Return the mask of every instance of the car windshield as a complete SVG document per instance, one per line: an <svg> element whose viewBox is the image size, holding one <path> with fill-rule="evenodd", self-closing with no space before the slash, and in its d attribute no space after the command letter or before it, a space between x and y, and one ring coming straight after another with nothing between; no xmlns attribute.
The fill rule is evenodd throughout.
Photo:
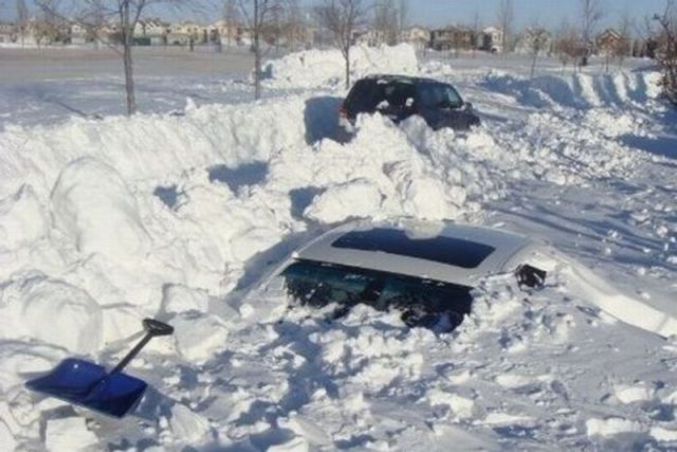
<svg viewBox="0 0 677 452"><path fill-rule="evenodd" d="M359 303L363 303L383 311L394 309L401 311L403 320L410 326L422 326L448 332L460 324L465 314L469 313L472 300L470 293L471 288L427 279L353 267L305 260L297 260L285 269L282 274L288 292L299 304L322 308L333 303L338 305L337 316L344 314L351 307Z"/></svg>
<svg viewBox="0 0 677 452"><path fill-rule="evenodd" d="M439 83L428 83L420 85L419 92L420 102L424 107L433 108L459 108L464 104L460 96L452 86Z"/></svg>

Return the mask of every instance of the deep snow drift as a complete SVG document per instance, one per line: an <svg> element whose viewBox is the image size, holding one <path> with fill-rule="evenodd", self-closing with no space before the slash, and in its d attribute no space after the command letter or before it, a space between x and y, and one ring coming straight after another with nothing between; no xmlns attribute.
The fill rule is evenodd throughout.
<svg viewBox="0 0 677 452"><path fill-rule="evenodd" d="M484 127L470 133L433 132L415 117L397 127L379 115L359 117L356 137L346 142L336 139L334 126L342 92L332 88L341 72L339 54L311 51L272 62L269 89L313 88L304 95L281 91L272 99L241 105L189 105L181 115L139 115L133 118L75 119L54 126L6 126L0 138L0 443L10 448L68 450L78 447L123 449L152 447L296 450L345 448L406 449L671 447L677 440L674 340L661 337L675 333L677 283L675 158L653 150L671 130L670 113L657 102L652 73L547 76L530 82L516 74L462 72L444 64L424 64L420 72L454 81L483 114ZM356 217L445 219L502 226L549 242L567 256L557 261L543 290L523 293L509 276L497 276L477 289L473 313L454 334L438 336L427 330L405 328L397 315L356 308L344 319L327 324L320 313L299 309L288 311L286 297L250 289L296 246L333 225ZM27 392L22 383L32 372L44 371L69 354L83 356L111 365L131 346L145 315L169 321L177 329L174 337L153 342L128 370L154 385L133 416L116 422ZM410 47L376 51L356 67L356 73L420 70ZM621 290L615 291L598 281L581 262Z"/></svg>

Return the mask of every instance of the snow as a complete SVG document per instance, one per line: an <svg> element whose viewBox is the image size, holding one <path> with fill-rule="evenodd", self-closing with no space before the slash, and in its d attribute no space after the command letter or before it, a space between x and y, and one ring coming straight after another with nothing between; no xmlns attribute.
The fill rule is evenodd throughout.
<svg viewBox="0 0 677 452"><path fill-rule="evenodd" d="M267 85L277 88L292 87L313 88L336 85L340 85L344 77L345 71L344 59L339 49L325 50L312 49L291 54L277 60L269 61L263 68L264 73L270 80ZM414 47L408 44L401 44L396 46L383 46L376 48L364 46L356 46L351 49L350 56L351 76L354 80L372 74L415 74L418 70L418 63Z"/></svg>
<svg viewBox="0 0 677 452"><path fill-rule="evenodd" d="M71 418L56 419L48 421L46 426L45 439L47 446L47 450L55 452L63 452L75 450L93 450L98 443L98 438L91 431L87 429L86 420L81 417L69 417Z"/></svg>
<svg viewBox="0 0 677 452"><path fill-rule="evenodd" d="M123 262L144 256L148 247L149 237L142 224L136 202L125 182L113 167L92 158L83 157L68 164L61 172L52 191L51 198L52 213L55 229L62 233L65 240L71 241L78 252L84 255L98 253L112 260Z"/></svg>
<svg viewBox="0 0 677 452"><path fill-rule="evenodd" d="M338 52L311 50L270 62L266 100L242 103L235 85L219 85L221 104L192 96L178 112L52 120L51 110L37 110L37 124L12 113L0 133L0 416L0 444L20 450L95 448L104 443L113 449L163 449L308 450L341 448L376 449L614 449L620 446L670 448L677 438L675 361L677 245L674 114L658 100L653 71L640 69L609 74L589 72L570 74L548 65L531 81L517 62L500 59L417 61L410 47L354 50L354 77L383 71L421 74L451 81L482 115L484 126L472 132L432 131L417 117L396 126L380 115L358 117L353 139L337 136L334 128L341 99L342 60ZM544 289L523 291L510 275L496 275L475 288L473 311L454 333L437 335L427 329L408 329L397 315L357 306L345 317L328 323L327 312L294 307L271 274L293 250L339 223L355 218L453 220L518 231L547 244L538 264L549 270ZM26 392L22 382L73 354L110 366L137 341L143 317L156 317L175 326L174 336L154 339L127 370L153 386L133 415L120 422ZM90 92L104 83L87 82Z"/></svg>

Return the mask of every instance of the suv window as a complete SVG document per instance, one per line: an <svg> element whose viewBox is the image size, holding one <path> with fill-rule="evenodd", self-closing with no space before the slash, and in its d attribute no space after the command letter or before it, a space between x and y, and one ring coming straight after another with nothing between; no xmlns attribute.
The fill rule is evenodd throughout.
<svg viewBox="0 0 677 452"><path fill-rule="evenodd" d="M387 101L388 105L392 107L401 108L408 106L416 99L416 90L414 84L400 81L383 81L375 79L362 79L355 84L348 96L346 104L351 113L354 114L375 111L383 101Z"/></svg>
<svg viewBox="0 0 677 452"><path fill-rule="evenodd" d="M335 303L340 307L336 312L337 316L345 314L349 308L359 303L365 303L379 310L397 309L403 313L402 318L410 326L420 326L450 331L460 324L465 314L469 313L472 300L470 293L471 288L437 281L347 266L330 264L305 260L298 260L285 269L282 274L288 293L300 304L319 308Z"/></svg>
<svg viewBox="0 0 677 452"><path fill-rule="evenodd" d="M419 98L422 106L429 108L460 108L463 104L461 97L453 87L449 85L440 83L427 83L419 85Z"/></svg>

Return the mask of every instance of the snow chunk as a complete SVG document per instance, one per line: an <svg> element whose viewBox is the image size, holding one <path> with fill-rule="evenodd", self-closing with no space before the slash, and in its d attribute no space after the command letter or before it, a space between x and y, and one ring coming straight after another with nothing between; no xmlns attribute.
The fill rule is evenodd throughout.
<svg viewBox="0 0 677 452"><path fill-rule="evenodd" d="M53 190L51 199L55 224L66 236L74 242L78 251L85 254L100 253L110 258L123 261L132 257L142 256L147 249L149 238L142 224L136 201L123 179L113 167L93 158L85 157L73 161L63 169Z"/></svg>
<svg viewBox="0 0 677 452"><path fill-rule="evenodd" d="M426 393L426 398L431 405L448 405L454 414L460 418L468 418L473 417L474 401L465 397L460 396L454 393L449 389L446 390L442 389L432 389Z"/></svg>
<svg viewBox="0 0 677 452"><path fill-rule="evenodd" d="M212 315L195 315L192 313L182 315L171 321L174 328L174 337L178 351L184 359L193 363L202 364L211 358L216 352L224 347L229 333L225 323L216 316Z"/></svg>
<svg viewBox="0 0 677 452"><path fill-rule="evenodd" d="M650 435L654 438L659 441L668 442L673 442L677 441L677 431L675 430L667 429L659 426L655 426L650 429Z"/></svg>
<svg viewBox="0 0 677 452"><path fill-rule="evenodd" d="M640 423L626 419L617 417L610 417L605 419L601 419L593 418L586 421L586 427L588 436L597 436L608 437L624 433L633 433L640 432L643 430Z"/></svg>
<svg viewBox="0 0 677 452"><path fill-rule="evenodd" d="M295 437L281 444L271 446L267 450L267 452L307 452L310 450L310 446L308 442L305 438L299 437Z"/></svg>
<svg viewBox="0 0 677 452"><path fill-rule="evenodd" d="M194 289L181 285L170 284L163 288L163 295L162 304L163 310L167 313L179 313L189 311L197 311L203 313L207 312L209 301L209 296L207 292L202 290Z"/></svg>
<svg viewBox="0 0 677 452"><path fill-rule="evenodd" d="M304 216L315 221L326 223L336 223L354 217L369 217L378 212L383 197L377 186L365 179L357 179L344 184L338 184L331 187L313 200L312 204L304 210Z"/></svg>
<svg viewBox="0 0 677 452"><path fill-rule="evenodd" d="M46 426L45 440L47 449L52 452L70 452L76 450L82 450L88 448L92 448L98 444L98 439L95 434L87 429L85 418L79 417L68 418L49 420Z"/></svg>
<svg viewBox="0 0 677 452"><path fill-rule="evenodd" d="M654 389L644 384L638 384L634 385L618 385L614 386L615 397L621 402L625 404L636 402L651 400L654 395Z"/></svg>
<svg viewBox="0 0 677 452"><path fill-rule="evenodd" d="M296 414L288 419L282 418L277 421L280 427L289 429L306 439L310 443L316 446L326 446L332 443L331 439L327 432L318 424L311 419L300 415Z"/></svg>
<svg viewBox="0 0 677 452"><path fill-rule="evenodd" d="M9 322L7 326L0 329L0 337L16 339L26 335L53 345L64 347L70 351L83 354L95 353L101 346L103 329L101 308L86 292L63 281L47 279L44 275L37 275L11 284L0 293L0 311L4 311L2 323Z"/></svg>
<svg viewBox="0 0 677 452"><path fill-rule="evenodd" d="M17 444L12 433L7 426L2 418L0 418L0 444L2 444L9 450L14 450Z"/></svg>
<svg viewBox="0 0 677 452"><path fill-rule="evenodd" d="M47 228L47 221L44 209L38 201L33 189L30 185L23 185L16 194L4 199L0 200L0 248L14 249L34 241L45 235Z"/></svg>
<svg viewBox="0 0 677 452"><path fill-rule="evenodd" d="M172 415L169 422L170 427L176 438L180 438L181 442L185 442L193 445L203 439L210 430L210 426L207 420L184 405L177 404L173 406L171 411Z"/></svg>

